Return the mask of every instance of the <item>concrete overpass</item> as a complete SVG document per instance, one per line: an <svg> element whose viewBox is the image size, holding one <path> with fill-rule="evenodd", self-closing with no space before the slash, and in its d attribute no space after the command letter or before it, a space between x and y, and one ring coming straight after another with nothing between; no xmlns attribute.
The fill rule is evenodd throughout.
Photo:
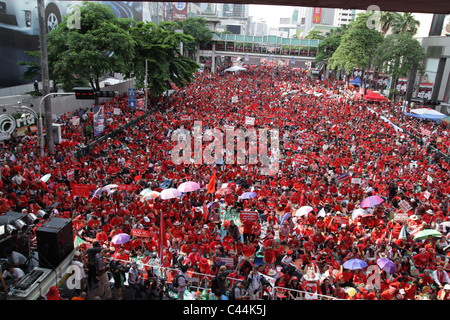
<svg viewBox="0 0 450 320"><path fill-rule="evenodd" d="M241 58L245 64L259 65L262 58L282 60L289 60L289 64L293 67L304 68L306 62L314 62L320 40L312 39L302 39L286 38L275 36L249 36L230 34L214 34L210 43L201 47L197 56L197 62L202 63L202 58L211 59L211 70L214 72L218 63L217 59L221 57L236 57Z"/></svg>

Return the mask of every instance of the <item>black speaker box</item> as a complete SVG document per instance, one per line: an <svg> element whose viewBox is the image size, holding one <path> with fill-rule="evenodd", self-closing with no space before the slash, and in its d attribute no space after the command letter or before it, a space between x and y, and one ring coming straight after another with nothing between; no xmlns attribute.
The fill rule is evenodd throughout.
<svg viewBox="0 0 450 320"><path fill-rule="evenodd" d="M54 269L74 250L73 228L72 219L52 218L36 229L36 234L37 248L39 256L39 267Z"/></svg>

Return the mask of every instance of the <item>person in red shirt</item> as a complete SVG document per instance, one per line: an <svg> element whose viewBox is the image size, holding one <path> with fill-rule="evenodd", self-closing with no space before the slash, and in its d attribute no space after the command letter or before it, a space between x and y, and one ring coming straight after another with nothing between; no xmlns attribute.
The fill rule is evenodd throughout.
<svg viewBox="0 0 450 320"><path fill-rule="evenodd" d="M412 259L412 260L414 264L419 270L420 273L422 273L428 266L430 262L429 259L429 257L425 248L421 248L419 253L413 256Z"/></svg>
<svg viewBox="0 0 450 320"><path fill-rule="evenodd" d="M88 230L92 232L93 235L96 235L98 232L100 225L100 221L99 221L97 216L93 215L92 215L90 219L88 220L87 225Z"/></svg>
<svg viewBox="0 0 450 320"><path fill-rule="evenodd" d="M118 247L115 253L114 253L112 257L117 260L122 260L122 263L124 263L124 261L128 261L129 259L129 255L124 252L124 248L122 247Z"/></svg>
<svg viewBox="0 0 450 320"><path fill-rule="evenodd" d="M255 225L255 221L254 221L250 219L243 219L243 221L241 222L243 229L243 241L245 242L252 236L252 232L253 228Z"/></svg>
<svg viewBox="0 0 450 320"><path fill-rule="evenodd" d="M242 248L242 252L244 257L247 258L254 258L256 252L255 247L250 240L247 240Z"/></svg>
<svg viewBox="0 0 450 320"><path fill-rule="evenodd" d="M101 245L105 244L106 246L108 243L108 236L104 230L100 229L101 230L97 233L95 238Z"/></svg>
<svg viewBox="0 0 450 320"><path fill-rule="evenodd" d="M120 214L115 214L115 215L110 221L110 222L113 226L117 226L122 227L124 224L124 220L118 215Z"/></svg>
<svg viewBox="0 0 450 320"><path fill-rule="evenodd" d="M397 288L393 286L389 286L389 288L385 290L381 293L381 300L393 300L396 296L397 292L398 294L398 290Z"/></svg>

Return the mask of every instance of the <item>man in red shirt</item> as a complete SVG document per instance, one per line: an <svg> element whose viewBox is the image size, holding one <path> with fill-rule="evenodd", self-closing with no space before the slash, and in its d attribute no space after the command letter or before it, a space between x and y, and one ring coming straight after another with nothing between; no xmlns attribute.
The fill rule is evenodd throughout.
<svg viewBox="0 0 450 320"><path fill-rule="evenodd" d="M421 248L419 253L413 256L412 259L413 263L419 270L421 274L428 266L430 262L429 260L429 256L428 256L425 248Z"/></svg>

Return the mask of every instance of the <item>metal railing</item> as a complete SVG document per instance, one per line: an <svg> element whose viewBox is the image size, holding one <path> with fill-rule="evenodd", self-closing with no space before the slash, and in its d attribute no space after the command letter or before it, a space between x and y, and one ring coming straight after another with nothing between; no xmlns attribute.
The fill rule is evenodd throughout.
<svg viewBox="0 0 450 320"><path fill-rule="evenodd" d="M187 274L189 277L190 283L189 287L190 291L202 291L206 290L207 293L211 293L211 285L210 287L211 280L216 276L213 274L206 274L192 271L188 271ZM265 291L262 291L258 300L263 300L262 294L267 293L268 300L280 300L284 298L278 297L277 293L290 291L296 298L295 300L310 300L311 293L305 291L282 287L267 285ZM163 267L155 261L160 259L150 259L147 263L143 263L140 265L142 273L144 273L142 269L146 266L147 267L157 268L159 270L154 274L159 274L161 278L166 278L170 271L179 271L179 269L168 267ZM341 300L338 298L321 294L314 294L314 300ZM243 279L227 276L228 289L231 290L236 282L242 281ZM128 260L112 259L116 261L120 261L125 265L129 265L135 260ZM287 299L291 300L293 299L289 298Z"/></svg>

